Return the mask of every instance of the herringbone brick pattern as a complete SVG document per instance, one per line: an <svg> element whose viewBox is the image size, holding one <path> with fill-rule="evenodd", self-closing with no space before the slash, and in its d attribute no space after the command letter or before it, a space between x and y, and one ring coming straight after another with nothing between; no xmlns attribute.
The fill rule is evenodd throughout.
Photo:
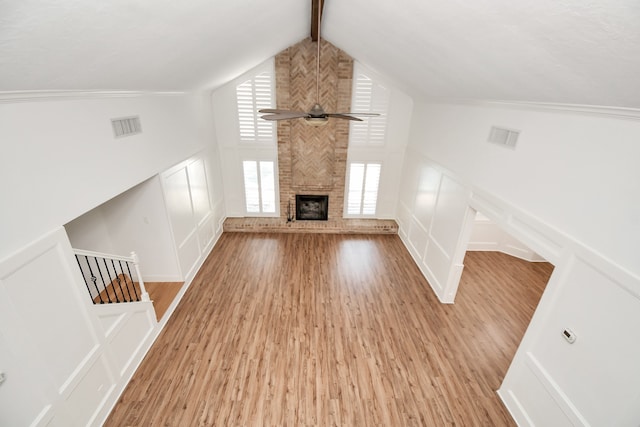
<svg viewBox="0 0 640 427"><path fill-rule="evenodd" d="M288 202L295 204L295 194L329 194L329 218L343 218L343 209L349 125L345 120L332 120L326 125L318 128L307 125L302 119L293 121L279 121L278 126L278 150L280 198L282 216L286 216ZM316 66L317 44L306 39L276 55L276 95L278 108L307 111L318 101L316 91ZM321 48L319 102L327 112L346 112L350 110L353 66L353 61L348 55L326 41L322 41Z"/></svg>

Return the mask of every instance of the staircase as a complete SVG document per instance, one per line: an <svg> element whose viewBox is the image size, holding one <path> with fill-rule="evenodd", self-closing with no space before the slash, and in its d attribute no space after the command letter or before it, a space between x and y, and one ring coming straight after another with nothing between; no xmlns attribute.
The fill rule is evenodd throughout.
<svg viewBox="0 0 640 427"><path fill-rule="evenodd" d="M150 299L140 274L138 263L138 258L135 251L128 257L89 251L74 249L75 257L83 277L85 285L93 304L113 304L144 301L149 303Z"/></svg>

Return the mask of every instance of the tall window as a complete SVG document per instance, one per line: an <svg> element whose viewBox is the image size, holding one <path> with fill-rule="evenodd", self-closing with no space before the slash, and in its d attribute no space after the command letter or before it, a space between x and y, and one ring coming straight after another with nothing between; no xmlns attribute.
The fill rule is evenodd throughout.
<svg viewBox="0 0 640 427"><path fill-rule="evenodd" d="M349 169L349 176L347 202L347 215L375 215L381 167L381 163L351 163Z"/></svg>
<svg viewBox="0 0 640 427"><path fill-rule="evenodd" d="M263 214L276 212L275 175L273 161L257 161L249 160L243 162L244 185L245 189L246 209L247 213Z"/></svg>
<svg viewBox="0 0 640 427"><path fill-rule="evenodd" d="M238 114L240 141L258 143L273 142L275 133L273 122L260 119L258 109L269 108L273 108L273 80L271 72L263 72L240 84L236 88L236 94Z"/></svg>
<svg viewBox="0 0 640 427"><path fill-rule="evenodd" d="M350 124L350 129L349 144L357 146L384 146L386 137L387 117L389 106L390 91L385 87L376 82L362 72L356 72L354 82L352 102L351 110L355 112L372 112L379 113L381 116L369 117L362 122L352 121Z"/></svg>

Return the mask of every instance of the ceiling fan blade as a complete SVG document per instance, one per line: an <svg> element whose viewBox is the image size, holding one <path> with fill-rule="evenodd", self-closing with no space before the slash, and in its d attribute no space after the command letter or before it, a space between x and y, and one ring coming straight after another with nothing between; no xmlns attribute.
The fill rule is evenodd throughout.
<svg viewBox="0 0 640 427"><path fill-rule="evenodd" d="M306 112L281 109L261 109L257 112L260 113L278 114L285 113L295 113L306 114Z"/></svg>
<svg viewBox="0 0 640 427"><path fill-rule="evenodd" d="M364 121L361 119L350 115L338 113L328 113L327 116L330 117L355 121Z"/></svg>
<svg viewBox="0 0 640 427"><path fill-rule="evenodd" d="M373 117L380 116L380 114L378 113L374 113L356 112L348 112L344 113L332 113L335 114L345 115L358 116L362 116Z"/></svg>
<svg viewBox="0 0 640 427"><path fill-rule="evenodd" d="M283 120L301 118L310 116L307 114L309 113L299 112L292 112L288 111L290 112L285 112L277 114L269 114L261 116L262 119L267 120Z"/></svg>

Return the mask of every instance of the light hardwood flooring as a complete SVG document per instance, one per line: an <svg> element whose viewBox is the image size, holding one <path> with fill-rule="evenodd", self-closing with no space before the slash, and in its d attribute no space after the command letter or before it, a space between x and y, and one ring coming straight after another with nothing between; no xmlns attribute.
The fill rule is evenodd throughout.
<svg viewBox="0 0 640 427"><path fill-rule="evenodd" d="M441 305L396 235L266 234L224 233L107 420L106 426L430 426L456 425L499 426L514 424L495 392L502 380L550 274L550 264L530 264L499 253L468 253L456 305Z"/></svg>
<svg viewBox="0 0 640 427"><path fill-rule="evenodd" d="M179 292L185 282L145 282L145 287L152 301L158 322L160 321Z"/></svg>
<svg viewBox="0 0 640 427"><path fill-rule="evenodd" d="M159 322L182 287L185 282L145 282L145 287L153 304L157 319ZM141 291L138 282L132 282L128 275L118 275L122 281L122 285L114 281L105 288L100 294L94 298L94 304L99 304L101 300L105 303L110 301L115 303L120 302L135 301L142 297Z"/></svg>

